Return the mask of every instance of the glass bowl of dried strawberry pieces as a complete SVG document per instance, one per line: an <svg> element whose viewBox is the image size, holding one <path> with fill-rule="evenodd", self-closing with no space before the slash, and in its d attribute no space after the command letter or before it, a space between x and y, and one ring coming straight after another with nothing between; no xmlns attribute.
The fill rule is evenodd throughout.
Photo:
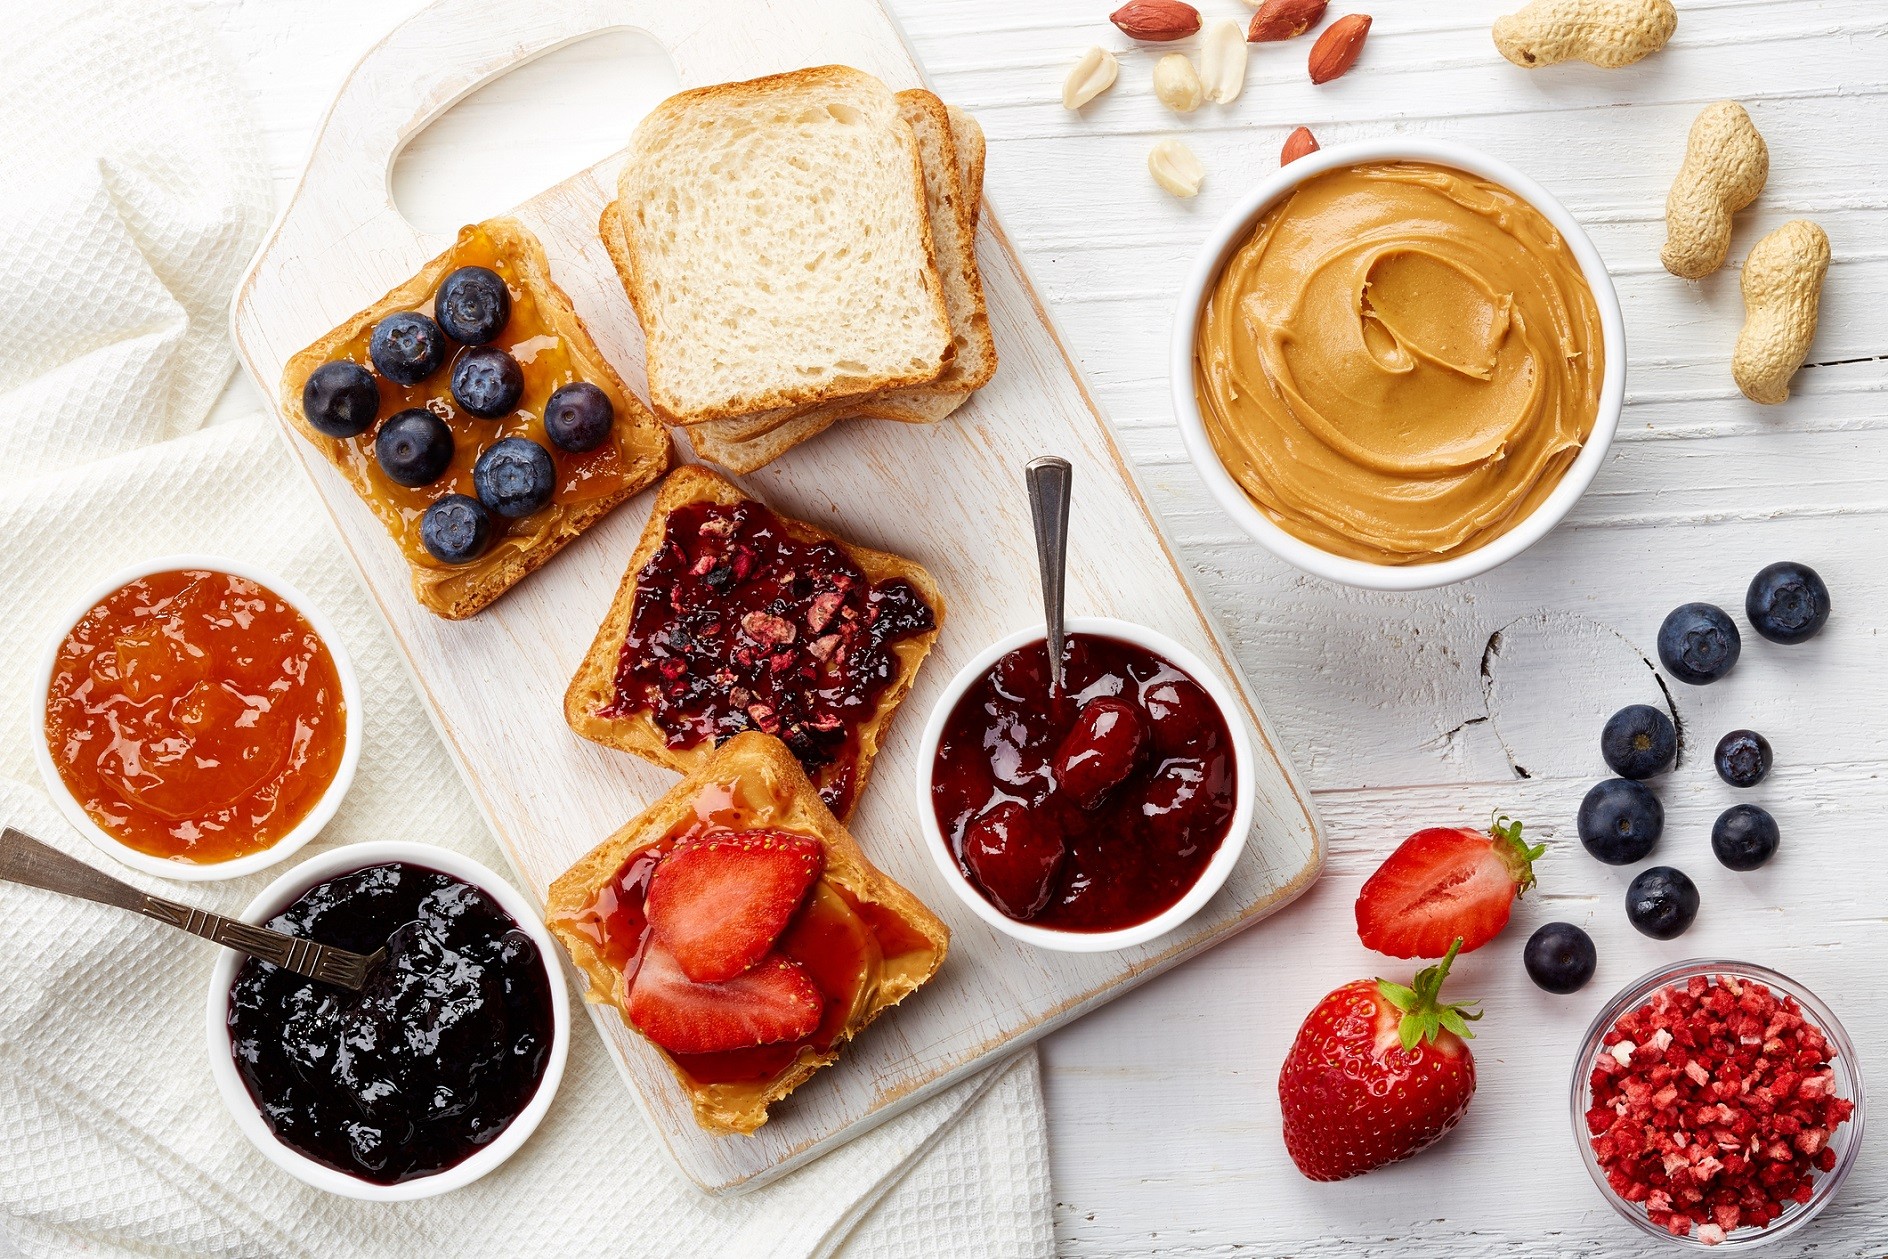
<svg viewBox="0 0 1888 1259"><path fill-rule="evenodd" d="M1572 1124L1587 1170L1610 1203L1640 1230L1685 1247L1737 1249L1769 1244L1806 1226L1838 1192L1860 1151L1864 1112L1863 1084L1851 1040L1828 1007L1804 987L1778 972L1748 963L1692 959L1649 973L1614 997L1594 1018L1576 1062L1571 1091Z"/></svg>

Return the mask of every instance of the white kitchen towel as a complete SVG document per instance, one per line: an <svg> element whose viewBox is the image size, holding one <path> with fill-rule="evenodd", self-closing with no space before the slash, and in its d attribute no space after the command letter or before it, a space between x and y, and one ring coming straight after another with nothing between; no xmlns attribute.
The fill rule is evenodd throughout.
<svg viewBox="0 0 1888 1259"><path fill-rule="evenodd" d="M194 15L170 7L98 0L0 0L0 278L0 308L9 312L8 348L0 358L0 479L29 475L139 447L197 429L228 377L234 361L226 332L229 295L269 222L269 187L252 110L229 66Z"/></svg>
<svg viewBox="0 0 1888 1259"><path fill-rule="evenodd" d="M267 216L249 113L194 15L146 0L0 0L0 27L13 45L0 60L0 151L11 160L0 205L0 294L29 338L0 364L0 643L0 818L152 890L166 885L116 868L58 820L30 761L40 704L29 675L61 609L103 574L135 559L181 550L225 554L282 573L328 612L361 677L367 751L345 805L311 851L374 836L438 842L501 869L504 863L429 723L388 635L266 416L201 428L232 361L221 331L227 295ZM1053 1253L1043 1109L1033 1051L969 1081L764 1190L730 1200L702 1196L674 1170L584 1018L577 1018L565 1082L545 1124L515 1159L477 1185L440 1199L391 1207L343 1201L301 1186L253 1151L225 1114L209 1077L202 1014L212 950L173 931L114 911L0 883L0 1229L27 1256L523 1256L573 1253L673 1257L1038 1257ZM248 902L269 876L166 891L226 913Z"/></svg>

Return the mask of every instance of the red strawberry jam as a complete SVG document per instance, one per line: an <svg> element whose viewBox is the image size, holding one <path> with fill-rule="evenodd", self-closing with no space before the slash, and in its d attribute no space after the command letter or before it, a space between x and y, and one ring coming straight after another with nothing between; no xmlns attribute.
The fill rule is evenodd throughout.
<svg viewBox="0 0 1888 1259"><path fill-rule="evenodd" d="M877 714L881 699L900 674L895 644L936 628L936 614L913 584L900 577L875 583L831 540L802 541L789 533L778 516L757 502L695 502L669 515L662 545L639 572L630 628L619 657L615 701L600 714L609 718L647 711L673 749L719 742L748 729L780 738L801 763L836 816L847 816L857 791L858 730Z"/></svg>
<svg viewBox="0 0 1888 1259"><path fill-rule="evenodd" d="M1051 695L1046 643L1034 642L1004 656L957 701L936 751L932 793L938 822L967 878L1005 915L1047 927L1078 931L1113 931L1150 920L1174 905L1196 882L1224 840L1235 803L1236 777L1230 733L1218 706L1198 684L1170 661L1121 639L1075 633L1065 643L1065 688Z"/></svg>

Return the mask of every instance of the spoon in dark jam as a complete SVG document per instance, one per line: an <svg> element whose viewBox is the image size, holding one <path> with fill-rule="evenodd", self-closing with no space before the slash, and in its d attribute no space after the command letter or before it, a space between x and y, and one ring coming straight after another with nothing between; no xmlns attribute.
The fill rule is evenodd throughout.
<svg viewBox="0 0 1888 1259"><path fill-rule="evenodd" d="M1051 695L1062 690L1064 671L1064 619L1067 536L1071 497L1072 467L1067 459L1046 454L1030 461L1026 466L1026 481L1031 507L1039 565L1039 574L1044 606Z"/></svg>
<svg viewBox="0 0 1888 1259"><path fill-rule="evenodd" d="M143 892L11 827L0 833L0 879L135 912L307 977L357 992L386 955L384 947L371 955L362 955L256 926Z"/></svg>

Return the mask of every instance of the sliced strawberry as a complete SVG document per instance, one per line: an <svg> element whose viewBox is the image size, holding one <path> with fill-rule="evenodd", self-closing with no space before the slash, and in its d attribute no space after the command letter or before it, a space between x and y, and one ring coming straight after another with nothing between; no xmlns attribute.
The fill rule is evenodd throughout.
<svg viewBox="0 0 1888 1259"><path fill-rule="evenodd" d="M1452 945L1438 965L1422 970L1409 988L1383 980L1354 982L1329 993L1306 1017L1282 1066L1278 1084L1286 1149L1301 1172L1313 1181L1331 1181L1357 1175L1417 1153L1447 1134L1464 1116L1477 1085L1467 1023L1480 1013L1440 1001L1440 990L1457 951Z"/></svg>
<svg viewBox="0 0 1888 1259"><path fill-rule="evenodd" d="M653 940L645 949L627 996L626 1012L629 1022L658 1046L678 1054L712 1053L800 1039L818 1029L825 1000L810 976L798 963L777 954L766 956L750 969L725 983L705 984L691 982L669 950Z"/></svg>
<svg viewBox="0 0 1888 1259"><path fill-rule="evenodd" d="M1545 851L1545 846L1528 847L1521 839L1522 824L1503 817L1487 833L1457 827L1419 830L1401 845L1366 882L1354 906L1358 931L1365 946L1392 957L1440 957L1457 938L1462 952L1474 951L1495 937L1508 923L1514 898L1535 882L1531 863Z"/></svg>
<svg viewBox="0 0 1888 1259"><path fill-rule="evenodd" d="M784 831L756 830L713 834L680 842L660 863L649 886L645 906L648 923L688 978L698 983L717 983L732 979L758 962L769 950L823 868L823 848L817 839Z"/></svg>

